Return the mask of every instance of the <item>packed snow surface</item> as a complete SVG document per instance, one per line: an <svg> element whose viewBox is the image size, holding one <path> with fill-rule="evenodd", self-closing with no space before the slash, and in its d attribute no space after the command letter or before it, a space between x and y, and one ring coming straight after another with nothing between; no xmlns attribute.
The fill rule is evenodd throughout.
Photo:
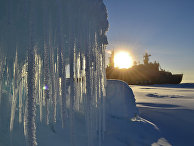
<svg viewBox="0 0 194 146"><path fill-rule="evenodd" d="M136 100L137 106L140 112L140 116L154 123L160 129L161 133L164 137L169 143L175 146L194 146L194 140L193 138L194 134L194 125L193 127L194 119L194 83L183 83L185 84L171 85L163 85L141 86L130 86L133 90Z"/></svg>

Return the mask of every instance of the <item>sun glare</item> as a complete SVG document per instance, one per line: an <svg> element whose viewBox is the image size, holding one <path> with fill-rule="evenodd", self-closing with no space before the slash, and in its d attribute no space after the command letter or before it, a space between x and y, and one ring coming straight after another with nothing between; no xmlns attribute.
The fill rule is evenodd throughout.
<svg viewBox="0 0 194 146"><path fill-rule="evenodd" d="M133 62L132 58L129 53L125 52L118 52L120 53L116 53L114 57L114 66L120 68L129 68L133 66Z"/></svg>

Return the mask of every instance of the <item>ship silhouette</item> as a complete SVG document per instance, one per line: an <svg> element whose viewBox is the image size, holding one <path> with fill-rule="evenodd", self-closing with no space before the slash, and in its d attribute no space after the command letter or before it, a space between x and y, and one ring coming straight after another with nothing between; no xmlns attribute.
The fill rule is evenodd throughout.
<svg viewBox="0 0 194 146"><path fill-rule="evenodd" d="M121 69L114 67L114 52L113 50L111 56L109 59L110 64L107 66L106 71L106 75L107 79L116 79L124 81L129 84L132 85L141 85L160 84L179 84L182 80L183 74L173 74L170 72L166 71L160 67L160 64L155 61L156 62L149 62L149 58L151 55L146 52L143 57L143 64L137 64L135 61L134 64L131 68L125 69Z"/></svg>

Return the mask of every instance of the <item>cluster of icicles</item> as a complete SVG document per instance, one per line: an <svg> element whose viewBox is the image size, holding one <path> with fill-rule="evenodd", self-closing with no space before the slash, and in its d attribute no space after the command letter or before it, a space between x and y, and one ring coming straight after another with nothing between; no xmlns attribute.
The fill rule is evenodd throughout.
<svg viewBox="0 0 194 146"><path fill-rule="evenodd" d="M107 42L106 33L108 25L106 8L102 0L17 0L4 0L0 2L0 95L1 101L1 93L5 90L9 92L11 105L10 122L10 131L14 130L14 122L18 115L19 122L24 125L24 133L28 146L38 146L36 134L36 123L41 122L48 124L54 124L60 120L63 128L65 128L65 124L69 122L70 128L71 145L74 145L75 115L78 112L84 115L86 124L86 130L88 139L87 142L89 146L93 145L93 140L98 139L100 146L104 135L105 127L105 88L106 84L105 73L105 49ZM19 115L16 114L16 110L18 110ZM60 112L60 116L56 115Z"/></svg>

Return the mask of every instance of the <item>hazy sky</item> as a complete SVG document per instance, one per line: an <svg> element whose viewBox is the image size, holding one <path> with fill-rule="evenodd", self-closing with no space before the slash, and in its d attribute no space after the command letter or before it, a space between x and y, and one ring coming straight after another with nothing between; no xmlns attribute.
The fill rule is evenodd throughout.
<svg viewBox="0 0 194 146"><path fill-rule="evenodd" d="M132 55L135 60L142 62L142 57L145 52L146 51L151 54L150 61L158 61L162 68L173 73L184 73L183 82L194 82L194 0L104 0L107 7L110 26L108 33L108 38L109 42L108 49L114 48L115 50L124 49L128 50Z"/></svg>

